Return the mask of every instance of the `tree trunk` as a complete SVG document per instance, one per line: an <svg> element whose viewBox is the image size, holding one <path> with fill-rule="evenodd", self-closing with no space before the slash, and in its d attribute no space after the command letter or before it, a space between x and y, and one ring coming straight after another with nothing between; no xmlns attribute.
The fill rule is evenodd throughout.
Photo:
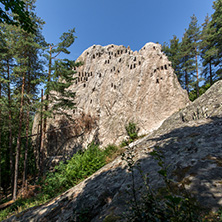
<svg viewBox="0 0 222 222"><path fill-rule="evenodd" d="M7 69L8 89L8 116L9 120L8 124L9 136L8 149L10 156L10 169L11 179L10 177L11 185L11 192L13 195L13 190L14 176L13 171L14 173L13 159L13 155L12 138L12 118L11 101L11 97L10 74L10 67L8 63Z"/></svg>
<svg viewBox="0 0 222 222"><path fill-rule="evenodd" d="M189 95L189 83L187 70L185 70L185 88L187 91Z"/></svg>
<svg viewBox="0 0 222 222"><path fill-rule="evenodd" d="M197 79L196 84L197 98L199 97L199 77L198 62L197 53L197 49L195 48L196 53L195 57L196 63L196 77Z"/></svg>
<svg viewBox="0 0 222 222"><path fill-rule="evenodd" d="M40 163L41 174L43 173L44 169L45 159L47 156L47 148L45 146L46 135L47 119L48 105L49 97L49 93L50 89L48 87L46 90L46 97L45 102L46 100L46 106L45 104L44 110L46 113L46 114L43 119L43 126L42 133L41 146L40 150L41 156L41 165ZM49 66L48 79L48 83L50 83L51 79L52 60L52 52L51 52L53 47L50 44L49 57Z"/></svg>
<svg viewBox="0 0 222 222"><path fill-rule="evenodd" d="M30 100L28 100L27 116L26 117L26 143L25 147L24 164L23 178L22 185L22 189L23 191L24 187L27 187L27 158L28 154L29 138L29 125L30 109ZM30 80L28 83L28 88L27 92L29 95L30 91Z"/></svg>
<svg viewBox="0 0 222 222"><path fill-rule="evenodd" d="M25 72L23 75L22 87L21 94L20 115L19 113L19 130L17 139L16 152L15 166L14 183L13 196L13 200L15 200L17 196L17 188L18 176L19 168L18 170L19 164L19 159L21 147L21 137L22 129L23 113L24 97L25 79Z"/></svg>
<svg viewBox="0 0 222 222"><path fill-rule="evenodd" d="M2 127L1 112L1 106L0 109L0 189L1 187L1 183L2 185L1 180L1 160L2 154L1 156L2 151L1 136L2 131ZM0 101L1 99L1 81L0 83Z"/></svg>
<svg viewBox="0 0 222 222"><path fill-rule="evenodd" d="M212 68L211 59L209 64L210 68L210 86L214 85L213 84L212 70Z"/></svg>

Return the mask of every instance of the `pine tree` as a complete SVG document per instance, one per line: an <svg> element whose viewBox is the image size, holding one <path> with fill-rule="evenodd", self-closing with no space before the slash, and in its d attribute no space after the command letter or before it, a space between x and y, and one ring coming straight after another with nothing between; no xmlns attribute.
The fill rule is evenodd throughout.
<svg viewBox="0 0 222 222"><path fill-rule="evenodd" d="M216 60L214 63L216 70L216 75L215 79L221 79L222 77L222 0L215 0L213 4L214 13L212 15L212 20L211 20L209 25L210 31L210 40L212 44L211 46L212 46L213 54L217 49L217 55Z"/></svg>
<svg viewBox="0 0 222 222"><path fill-rule="evenodd" d="M210 26L210 17L207 15L205 19L205 21L202 25L201 39L200 46L200 53L202 61L203 71L203 75L205 78L205 85L209 84L211 86L216 78L215 67L215 66L217 63L217 57L218 51L214 45L211 39L212 39L212 35L214 34L214 28L213 30Z"/></svg>
<svg viewBox="0 0 222 222"><path fill-rule="evenodd" d="M170 46L169 46L165 43L164 43L162 48L163 52L167 55L168 59L171 61L173 69L174 69L175 73L176 74L181 85L183 85L181 69L180 64L180 48L181 44L178 39L174 34L173 39L170 40Z"/></svg>
<svg viewBox="0 0 222 222"><path fill-rule="evenodd" d="M39 51L41 48L41 42L42 38L39 32L32 34L28 32L18 28L16 31L18 37L15 45L16 53L15 57L17 66L14 70L16 77L16 90L20 103L19 119L18 128L18 132L16 149L15 168L14 180L13 199L16 199L17 189L17 184L19 169L18 170L19 162L19 158L21 150L22 141L21 140L23 128L24 116L24 112L26 109L26 128L26 140L28 137L29 120L30 106L30 99L36 95L36 84L39 83L35 81L33 82L31 81L39 78L41 67L41 62L38 57ZM34 6L35 0L25 0L26 10L30 12L31 19L38 24L37 30L42 25L42 21L37 18L34 13ZM24 184L26 179L26 166L27 156L25 156L24 171ZM25 155L27 155L27 145L25 151ZM33 87L30 87L32 83Z"/></svg>
<svg viewBox="0 0 222 222"><path fill-rule="evenodd" d="M196 75L194 75L194 72L192 73L196 80L197 81L193 80L194 84L195 82L196 87L193 88L196 90L196 97L199 97L199 66L198 64L199 48L200 34L200 30L197 19L195 15L194 14L191 18L191 23L190 21L189 27L187 31L188 37L190 40L191 41L190 52L191 58L193 55L193 59L195 60L195 70Z"/></svg>
<svg viewBox="0 0 222 222"><path fill-rule="evenodd" d="M62 53L69 54L68 48L73 44L76 37L74 35L76 29L72 29L67 32L63 33L60 39L61 41L56 45L50 44L46 55L45 55L48 61L48 69L46 85L45 94L43 117L42 124L43 124L42 129L41 141L40 150L40 173L43 173L44 161L47 155L47 150L45 147L47 121L48 116L49 118L53 114L65 114L62 112L62 108L69 108L74 106L73 99L75 94L67 90L69 86L73 83L74 77L73 79L74 70L75 66L80 65L75 63L76 62L71 60L65 59L56 59ZM49 110L49 103L54 104Z"/></svg>
<svg viewBox="0 0 222 222"><path fill-rule="evenodd" d="M189 95L189 93L191 88L192 76L193 71L194 73L195 68L194 64L195 62L194 58L193 60L192 47L192 42L188 34L187 30L186 30L182 39L180 50L180 61L182 74L183 86L186 89Z"/></svg>

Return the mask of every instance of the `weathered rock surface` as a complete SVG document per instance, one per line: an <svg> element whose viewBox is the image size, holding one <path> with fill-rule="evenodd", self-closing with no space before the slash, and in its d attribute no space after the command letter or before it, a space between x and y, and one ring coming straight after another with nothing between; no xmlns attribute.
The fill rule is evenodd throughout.
<svg viewBox="0 0 222 222"><path fill-rule="evenodd" d="M168 59L161 51L160 44L148 43L139 51L133 52L129 47L110 45L104 47L95 45L85 50L77 60L84 64L76 69L76 82L70 87L76 94L75 100L77 109L75 109L68 114L72 114L74 119L80 118L83 113L92 117L98 121L95 128L87 135L79 133L80 137L74 132L75 124L70 128L68 133L63 130L57 133L48 134L48 156L59 156L70 155L74 152L93 140L97 140L103 147L111 143L119 144L126 136L125 125L132 121L136 123L139 128L139 135L146 134L159 127L165 119L175 112L189 104L189 100L186 91L182 89ZM48 121L48 130L63 127L64 125L61 120L62 116L58 116L53 119ZM34 121L33 134L37 133L38 119Z"/></svg>
<svg viewBox="0 0 222 222"><path fill-rule="evenodd" d="M169 175L176 181L186 181L186 189L190 190L197 198L202 205L211 209L216 209L222 205L222 138L221 134L222 130L222 80L212 86L207 92L194 102L185 108L180 110L164 121L160 128L144 138L137 141L129 145L134 149L135 161L140 161L144 174L149 173L151 185L155 188L161 185L161 181L157 172L159 168L155 160L149 154L156 146L160 147L164 154L166 165L170 164L169 171ZM132 198L127 194L128 186L132 184L132 179L131 174L127 171L126 162L119 157L111 163L105 166L93 175L76 186L44 205L27 211L12 217L5 221L75 221L76 215L84 210L89 210L87 215L93 222L106 221L112 218L112 221L120 221L119 214L123 213L127 207L126 201ZM135 174L136 186L139 187L142 183L141 176L137 173Z"/></svg>

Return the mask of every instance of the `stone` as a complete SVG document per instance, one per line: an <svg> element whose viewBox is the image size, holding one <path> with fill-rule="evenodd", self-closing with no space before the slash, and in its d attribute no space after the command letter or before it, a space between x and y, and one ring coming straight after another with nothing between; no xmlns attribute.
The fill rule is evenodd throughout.
<svg viewBox="0 0 222 222"><path fill-rule="evenodd" d="M163 122L161 126L145 137L130 144L129 147L135 156L134 161L139 162L144 175L149 174L150 182L150 186L155 190L163 184L157 171L160 169L156 161L149 153L157 147L164 153L166 167L169 165L168 172L169 177L176 182L185 182L185 188L195 196L202 206L212 210L216 210L222 206L222 139L221 135L222 129L222 81L218 81L202 96L186 107L173 114ZM125 221L120 217L127 210L128 206L127 201L132 200L132 195L128 194L130 190L129 186L132 186L132 175L128 170L126 161L118 156L114 161L108 164L87 179L45 204L39 207L33 208L14 216L4 221L42 221L77 221L76 217L87 210L87 219L93 222L112 221ZM136 189L144 185L143 180L139 172L135 172L134 176Z"/></svg>
<svg viewBox="0 0 222 222"><path fill-rule="evenodd" d="M190 103L186 91L181 88L170 62L161 50L161 45L152 43L147 43L141 50L134 52L128 47L113 45L104 46L95 45L85 50L76 61L84 64L76 69L76 80L70 88L73 92L76 92L76 109L67 112L77 121L82 118L82 114L92 116L92 121L97 120L90 132L85 133L84 127L78 132L74 132L76 127L74 123L68 130L63 130L64 125L67 126L70 124L63 116L56 116L52 119L48 121L47 131L54 129L62 129L55 133L48 133L47 144L48 159L54 156L63 156L70 157L78 150L86 147L93 140L98 142L103 147L109 144L120 144L127 136L125 127L130 121L135 122L139 129L139 135L147 134L158 128L167 117ZM39 118L36 116L33 126L33 134L37 133L37 129Z"/></svg>

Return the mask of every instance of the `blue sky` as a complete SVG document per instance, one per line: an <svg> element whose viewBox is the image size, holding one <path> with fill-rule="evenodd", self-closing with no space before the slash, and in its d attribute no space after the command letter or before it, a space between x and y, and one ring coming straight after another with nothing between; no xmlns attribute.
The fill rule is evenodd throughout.
<svg viewBox="0 0 222 222"><path fill-rule="evenodd" d="M167 42L175 35L181 39L183 35L185 28L188 28L191 16L195 14L200 24L202 24L207 13L210 15L213 13L212 5L214 0L126 0L113 0L111 1L105 0L37 0L36 5L36 14L46 22L43 29L43 33L48 43L58 43L60 35L75 26L77 39L74 44L70 48L71 53L67 58L76 60L85 49L95 44L102 45L114 44L119 45L130 46L132 50L138 50L148 42L158 42L160 43Z"/></svg>

